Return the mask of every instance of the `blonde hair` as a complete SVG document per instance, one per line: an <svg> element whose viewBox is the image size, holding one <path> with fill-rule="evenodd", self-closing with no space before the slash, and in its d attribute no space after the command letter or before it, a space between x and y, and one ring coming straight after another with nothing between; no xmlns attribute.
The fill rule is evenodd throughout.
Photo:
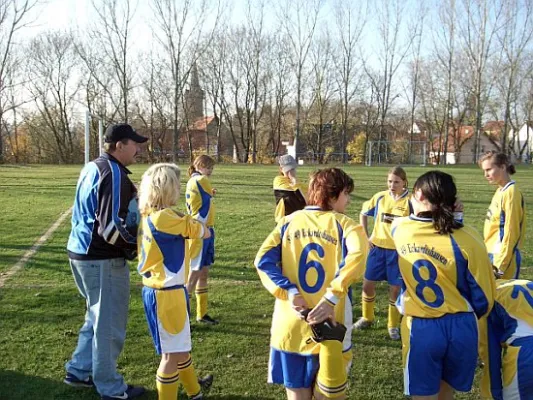
<svg viewBox="0 0 533 400"><path fill-rule="evenodd" d="M159 163L153 165L143 174L139 191L139 211L142 216L147 216L153 210L161 210L175 205L179 199L180 193L180 170L177 165L170 163Z"/></svg>
<svg viewBox="0 0 533 400"><path fill-rule="evenodd" d="M408 189L408 182L407 175L404 169L400 166L394 166L389 170L388 175L393 175L399 178L405 182L404 189Z"/></svg>
<svg viewBox="0 0 533 400"><path fill-rule="evenodd" d="M215 160L209 156L207 155L201 155L196 157L193 163L189 166L188 171L189 176L192 176L193 173L198 172L199 172L199 168L210 168L214 166L215 164Z"/></svg>

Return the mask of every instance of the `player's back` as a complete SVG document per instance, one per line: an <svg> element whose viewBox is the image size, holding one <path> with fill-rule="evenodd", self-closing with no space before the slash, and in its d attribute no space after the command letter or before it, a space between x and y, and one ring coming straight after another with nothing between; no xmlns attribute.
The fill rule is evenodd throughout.
<svg viewBox="0 0 533 400"><path fill-rule="evenodd" d="M310 306L316 305L325 292L329 284L336 274L343 258L342 245L343 233L347 226L356 223L344 215L329 211L325 212L316 207L306 207L305 209L294 213L286 219L287 223L282 227L281 250L283 273L289 280L297 285L299 290Z"/></svg>
<svg viewBox="0 0 533 400"><path fill-rule="evenodd" d="M488 312L492 299L492 278L479 278L484 274L489 276L491 272L491 265L481 238L475 231L467 227L460 228L449 234L437 234L432 219L411 216L400 221L393 228L393 236L398 253L400 270L404 283L404 287L397 303L404 315L425 318L437 318L447 314L473 311L479 316Z"/></svg>
<svg viewBox="0 0 533 400"><path fill-rule="evenodd" d="M213 191L211 184L208 177L198 173L194 173L186 184L186 205L188 213L198 220L204 223L208 226L214 226L214 218L215 214L214 205L212 201Z"/></svg>
<svg viewBox="0 0 533 400"><path fill-rule="evenodd" d="M499 338L501 342L506 342L510 343L515 339L523 337L533 337L533 282L526 280L496 280L497 288L496 293L495 306L488 319L499 332L501 336Z"/></svg>

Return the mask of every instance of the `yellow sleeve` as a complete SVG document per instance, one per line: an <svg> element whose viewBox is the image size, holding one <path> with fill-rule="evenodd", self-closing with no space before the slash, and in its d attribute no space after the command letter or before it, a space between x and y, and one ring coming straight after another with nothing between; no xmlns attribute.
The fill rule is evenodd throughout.
<svg viewBox="0 0 533 400"><path fill-rule="evenodd" d="M467 283L469 287L471 295L471 305L478 318L484 317L489 314L493 307L496 295L496 283L490 260L483 241L480 235L473 229L469 227L464 227L461 229L468 234L471 242L466 251L467 252L468 268L469 274L467 278Z"/></svg>
<svg viewBox="0 0 533 400"><path fill-rule="evenodd" d="M503 236L501 239L501 249L499 253L494 254L493 264L502 272L505 272L511 263L515 248L518 244L521 233L522 207L522 196L512 188L505 191L502 200L502 213L505 213L505 222L503 230Z"/></svg>
<svg viewBox="0 0 533 400"><path fill-rule="evenodd" d="M174 235L181 235L187 238L195 239L204 237L204 225L193 218L189 215L181 215L170 209L165 209L158 214L157 218L153 218L154 225L158 231Z"/></svg>
<svg viewBox="0 0 533 400"><path fill-rule="evenodd" d="M273 230L263 243L257 254L254 263L262 283L269 292L276 298L284 300L288 299L289 293L295 294L299 293L297 286L291 282L284 276L280 267L281 263L281 231L285 223L285 219L282 219L275 229Z"/></svg>
<svg viewBox="0 0 533 400"><path fill-rule="evenodd" d="M348 229L346 229L344 239L342 244L344 257L342 261L338 274L331 282L324 297L331 303L335 304L346 295L351 284L362 279L365 269L368 252L368 242L362 226L356 225L354 221L350 220Z"/></svg>
<svg viewBox="0 0 533 400"><path fill-rule="evenodd" d="M379 199L381 192L376 194L371 198L371 199L363 203L361 211L361 214L372 217L376 217L376 204L378 199Z"/></svg>

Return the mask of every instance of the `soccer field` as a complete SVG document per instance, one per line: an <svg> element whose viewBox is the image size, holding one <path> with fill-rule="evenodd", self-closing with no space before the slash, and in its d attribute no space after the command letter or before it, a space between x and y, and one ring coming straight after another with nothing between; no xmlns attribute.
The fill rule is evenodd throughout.
<svg viewBox="0 0 533 400"><path fill-rule="evenodd" d="M284 389L266 384L270 320L274 299L262 286L253 266L254 257L263 240L274 226L274 204L272 181L277 172L277 166L216 165L211 182L216 189L216 258L210 281L210 314L221 321L220 326L193 326L193 360L199 373L214 373L215 380L208 399L283 399ZM71 220L67 218L22 270L8 279L0 290L0 399L99 399L93 390L71 388L63 384L64 364L74 349L78 330L83 323L84 303L73 282L65 249ZM76 182L81 166L0 166L0 279L72 204ZM379 286L376 307L377 319L374 329L353 334L354 355L349 394L350 399L403 399L403 384L400 343L389 340L387 333L387 286ZM146 386L149 391L143 399L156 399L155 374L160 359L154 351L145 321L141 295L141 280L132 264L130 313L125 348L119 360L119 369L128 383ZM495 188L487 183L480 168L470 166L445 168L455 177L465 209L465 222L481 232L486 211ZM388 167L345 167L356 183L347 214L357 220L362 202L380 190L384 190ZM524 247L522 277L533 279L533 168L520 166L514 177L525 197L528 215L526 241ZM361 314L360 299L361 283L354 287L354 320ZM420 174L431 168L407 167L410 187ZM137 183L147 165L134 165L132 179ZM304 182L314 167L304 166L297 172ZM181 210L185 210L183 193L186 181L186 166L183 165ZM456 396L461 399L479 399L476 387L472 393Z"/></svg>

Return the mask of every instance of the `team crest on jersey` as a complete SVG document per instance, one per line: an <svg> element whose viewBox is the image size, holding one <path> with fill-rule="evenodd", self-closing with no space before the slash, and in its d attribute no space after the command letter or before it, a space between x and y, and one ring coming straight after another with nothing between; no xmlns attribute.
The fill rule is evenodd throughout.
<svg viewBox="0 0 533 400"><path fill-rule="evenodd" d="M393 221L397 216L393 214L387 213L382 213L381 216L381 220L384 224L385 223L391 224Z"/></svg>

